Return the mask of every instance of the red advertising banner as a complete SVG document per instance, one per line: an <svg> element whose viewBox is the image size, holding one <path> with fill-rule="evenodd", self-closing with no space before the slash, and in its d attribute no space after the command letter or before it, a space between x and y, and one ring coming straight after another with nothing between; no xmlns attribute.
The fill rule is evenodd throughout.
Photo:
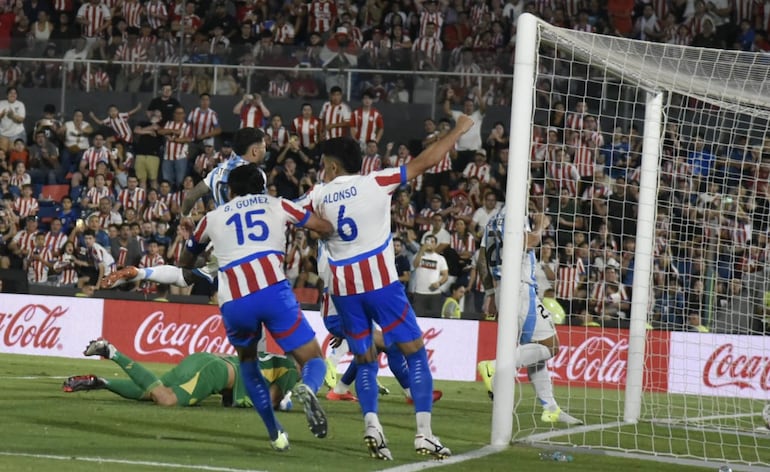
<svg viewBox="0 0 770 472"><path fill-rule="evenodd" d="M625 389L627 372L629 337L629 330L557 326L560 343L559 353L548 361L555 384L601 388ZM646 340L643 388L647 391L665 392L668 387L669 332L647 331ZM479 333L478 360L495 359L497 336L497 324L493 322L480 322ZM519 375L521 379L526 379L526 371L522 370Z"/></svg>

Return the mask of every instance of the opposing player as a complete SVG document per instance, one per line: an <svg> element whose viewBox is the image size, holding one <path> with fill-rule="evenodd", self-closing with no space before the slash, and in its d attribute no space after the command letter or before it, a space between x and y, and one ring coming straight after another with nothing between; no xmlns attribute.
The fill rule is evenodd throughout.
<svg viewBox="0 0 770 472"><path fill-rule="evenodd" d="M548 217L541 213L534 213L525 221L526 240L522 263L518 313L520 329L517 370L523 367L527 367L528 376L544 409L540 420L551 423L560 422L568 424L582 424L582 421L569 415L560 408L554 397L552 384L546 361L558 352L559 343L552 316L537 297L537 286L535 274L536 263L535 248L539 245L543 231L549 224ZM505 207L501 208L487 223L482 241L482 245L489 273L485 280L485 287L489 289L500 290L499 283L502 271L502 250ZM478 370L491 398L493 393L494 361L481 361L478 365Z"/></svg>
<svg viewBox="0 0 770 472"><path fill-rule="evenodd" d="M378 392L376 379L378 368L372 334L374 321L382 327L385 345L396 344L405 356L408 366L411 392L415 406L417 429L414 444L416 452L442 458L452 454L434 435L431 428L431 419L433 382L420 328L396 272L390 229L390 212L391 194L398 188L438 163L452 147L458 138L474 124L468 116L460 116L454 129L405 166L377 171L364 176L359 175L361 159L359 144L349 137L328 139L321 145L327 183L313 197L313 208L316 214L333 222L334 232L327 241L332 276L331 297L341 317L343 331L357 363L356 388L364 418L365 428L364 440L372 457L387 460L392 460L378 416Z"/></svg>
<svg viewBox="0 0 770 472"><path fill-rule="evenodd" d="M235 133L233 141L233 150L235 155L227 161L221 163L190 191L186 194L182 204L182 215L188 215L197 200L205 196L211 191L216 205L220 206L229 200L227 185L229 175L232 170L239 166L251 163L262 164L266 150L264 139L264 134L260 129L252 128L242 128ZM212 267L206 266L195 269L183 269L169 265L159 266L143 269L129 266L117 271L102 279L100 283L101 288L107 289L115 287L127 282L133 282L146 280L159 283L170 284L181 287L191 286L197 280L204 278L211 282L216 272L216 261L212 261ZM181 224L186 225L188 220L183 219ZM189 231L193 228L185 228Z"/></svg>
<svg viewBox="0 0 770 472"><path fill-rule="evenodd" d="M127 399L142 401L152 401L159 406L195 406L210 396L217 394L222 395L222 405L247 408L253 405L245 390L244 382L240 374L238 357L206 353L196 353L186 357L175 367L159 377L115 348L108 340L102 339L90 342L83 354L87 356L102 356L115 362L128 375L130 379L106 379L91 375L70 376L62 385L63 392L73 392L105 389ZM284 356L260 352L259 359L260 370L270 384L270 393L273 409L286 409L291 403L291 391L300 379L294 361Z"/></svg>
<svg viewBox="0 0 770 472"><path fill-rule="evenodd" d="M205 215L201 220L188 243L180 265L187 266L211 241L219 267L219 302L229 342L237 349L242 377L249 396L266 425L273 448L285 451L289 446L288 439L274 415L267 385L259 370L257 348L263 323L283 351L293 356L301 366L303 382L294 389L295 398L303 404L309 427L315 436L321 438L327 435L327 419L315 395L322 383L326 369L315 334L305 318L281 267L286 243L284 228L288 222L327 235L334 229L331 224L290 201L262 194L265 185L264 174L255 163L234 168L229 174L228 188L230 201Z"/></svg>

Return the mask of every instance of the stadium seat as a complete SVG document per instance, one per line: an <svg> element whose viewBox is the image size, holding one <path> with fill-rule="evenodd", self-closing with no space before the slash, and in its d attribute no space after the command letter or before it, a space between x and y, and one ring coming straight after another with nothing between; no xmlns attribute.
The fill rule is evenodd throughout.
<svg viewBox="0 0 770 472"><path fill-rule="evenodd" d="M39 219L41 224L46 225L50 224L51 221L58 216L60 208L56 202L50 201L41 201L39 205L39 211L37 215Z"/></svg>
<svg viewBox="0 0 770 472"><path fill-rule="evenodd" d="M317 288L294 288L293 290L296 297L300 304L316 304L319 302L320 292Z"/></svg>
<svg viewBox="0 0 770 472"><path fill-rule="evenodd" d="M60 185L47 185L43 186L40 192L40 199L49 199L55 202L60 203L63 197L69 195L69 185L62 184Z"/></svg>

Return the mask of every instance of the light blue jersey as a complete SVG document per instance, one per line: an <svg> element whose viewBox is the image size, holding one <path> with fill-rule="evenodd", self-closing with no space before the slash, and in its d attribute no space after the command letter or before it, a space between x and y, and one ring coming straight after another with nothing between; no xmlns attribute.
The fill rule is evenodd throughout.
<svg viewBox="0 0 770 472"><path fill-rule="evenodd" d="M229 193L227 184L230 172L237 167L250 163L240 156L235 155L228 160L217 165L205 178L205 182L212 192L215 205L218 207L229 201Z"/></svg>
<svg viewBox="0 0 770 472"><path fill-rule="evenodd" d="M498 281L501 279L502 269L502 258L505 216L505 206L489 219L486 226L482 240L482 247L486 247L485 251L487 266L491 276ZM523 253L521 273L521 281L531 286L536 288L537 284L535 272L537 262L534 250L530 249ZM531 232L531 224L529 218L525 217L524 227L525 233Z"/></svg>

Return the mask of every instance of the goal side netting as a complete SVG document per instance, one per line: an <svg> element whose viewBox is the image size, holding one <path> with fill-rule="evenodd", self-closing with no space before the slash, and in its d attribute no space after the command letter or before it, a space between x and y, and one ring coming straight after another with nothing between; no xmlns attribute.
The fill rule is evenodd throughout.
<svg viewBox="0 0 770 472"><path fill-rule="evenodd" d="M515 354L509 334L520 327L508 306L517 306L517 290L503 291L498 330L498 369L491 442L520 441L645 454L685 463L730 464L736 468L770 467L770 433L761 412L770 399L770 289L770 253L768 246L770 208L770 55L646 42L557 28L528 15L521 15L517 29L506 218L521 222L527 213L543 213L551 219L537 250L538 295L557 315L561 349L548 363L555 388L555 399L563 410L586 422L580 427L542 421L543 406L521 369L510 389L504 379L514 377ZM508 246L522 247L522 228L505 227L503 286L520 277L521 255ZM512 397L513 412L505 400Z"/></svg>

